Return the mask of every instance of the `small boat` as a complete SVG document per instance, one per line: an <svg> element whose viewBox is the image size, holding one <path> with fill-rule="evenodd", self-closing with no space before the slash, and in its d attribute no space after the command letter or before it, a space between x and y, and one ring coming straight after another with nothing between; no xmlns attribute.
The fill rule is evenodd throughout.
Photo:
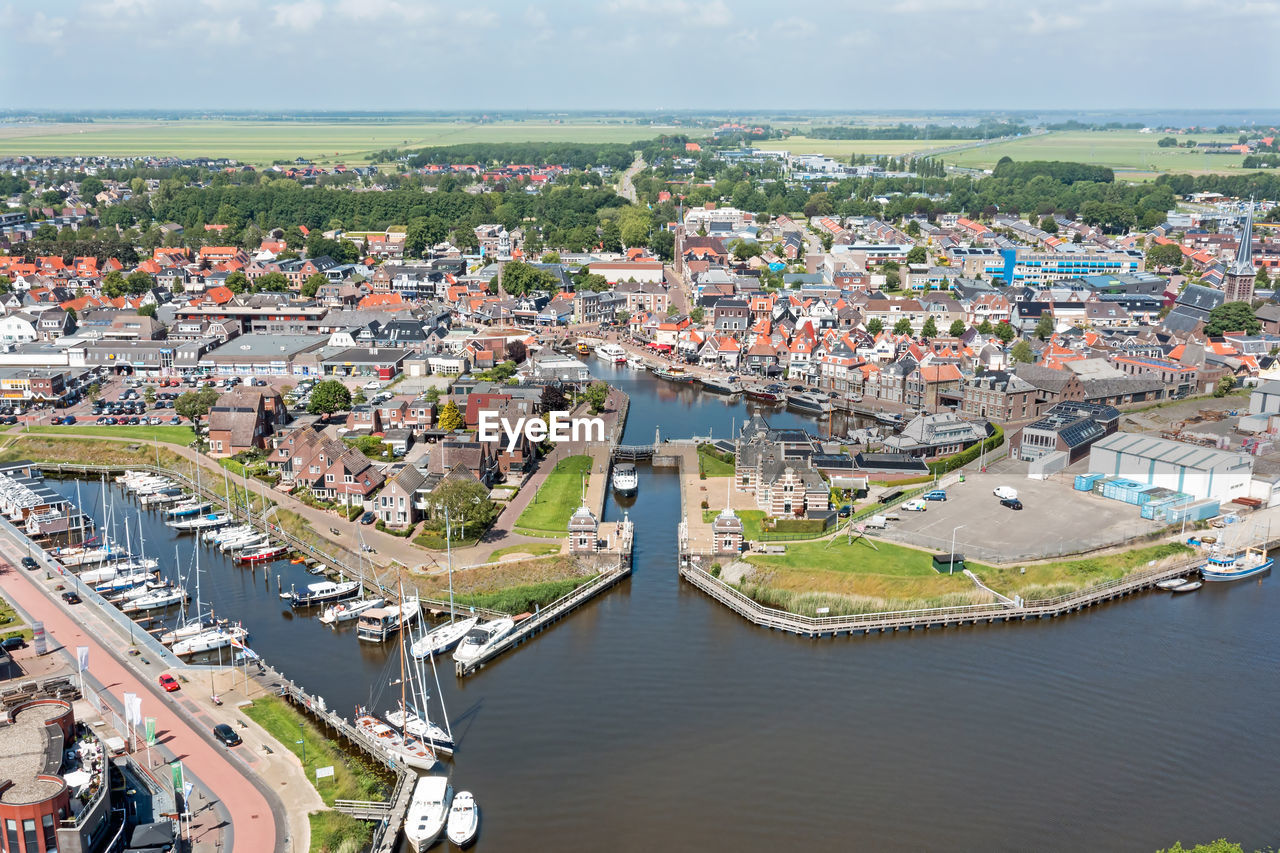
<svg viewBox="0 0 1280 853"><path fill-rule="evenodd" d="M445 653L451 649L473 628L478 624L479 619L475 616L464 619L446 623L435 628L411 644L409 651L413 657L420 659L429 655Z"/></svg>
<svg viewBox="0 0 1280 853"><path fill-rule="evenodd" d="M386 600L382 598L372 598L335 604L325 609L319 620L323 624L334 625L344 622L354 620L363 612L372 608L379 608L384 606Z"/></svg>
<svg viewBox="0 0 1280 853"><path fill-rule="evenodd" d="M291 599L293 608L304 607L341 601L351 598L359 594L361 585L359 581L323 581L308 585L303 591L299 592L294 591L287 594L282 593L281 598L287 597Z"/></svg>
<svg viewBox="0 0 1280 853"><path fill-rule="evenodd" d="M626 358L626 363L629 368L640 370L645 369L645 363L639 356L630 356Z"/></svg>
<svg viewBox="0 0 1280 853"><path fill-rule="evenodd" d="M824 414L832 410L832 404L829 399L819 394L808 392L792 392L786 394L785 399L787 407L801 412L813 414Z"/></svg>
<svg viewBox="0 0 1280 853"><path fill-rule="evenodd" d="M597 347L595 352L598 357L607 362L613 364L619 364L626 363L627 358L626 351L619 345L612 343L607 343Z"/></svg>
<svg viewBox="0 0 1280 853"><path fill-rule="evenodd" d="M682 384L689 384L699 381L695 376L686 372L682 367L657 367L652 370L653 374L659 378L672 382Z"/></svg>
<svg viewBox="0 0 1280 853"><path fill-rule="evenodd" d="M1239 553L1210 555L1207 563L1200 570L1204 581L1211 582L1233 581L1261 575L1270 571L1274 561L1266 555L1263 550L1250 547Z"/></svg>
<svg viewBox="0 0 1280 853"><path fill-rule="evenodd" d="M184 517L198 515L211 507L210 502L196 499L185 501L164 511L169 517Z"/></svg>
<svg viewBox="0 0 1280 853"><path fill-rule="evenodd" d="M591 345L584 341L579 341L576 347L578 354L583 355L588 355L591 351Z"/></svg>
<svg viewBox="0 0 1280 853"><path fill-rule="evenodd" d="M1174 593L1183 593L1196 591L1203 586L1203 581L1196 579L1187 579L1182 583L1171 588L1170 591Z"/></svg>
<svg viewBox="0 0 1280 853"><path fill-rule="evenodd" d="M263 547L257 550L251 550L238 554L235 558L236 562L246 563L269 562L287 554L289 550L287 546L280 545Z"/></svg>
<svg viewBox="0 0 1280 853"><path fill-rule="evenodd" d="M781 386L773 385L752 385L744 387L744 392L747 397L758 402L771 403L777 403L781 401L782 397L782 391Z"/></svg>
<svg viewBox="0 0 1280 853"><path fill-rule="evenodd" d="M700 379L702 386L710 392L732 396L742 393L743 389L736 379L728 378L720 378L708 376Z"/></svg>
<svg viewBox="0 0 1280 853"><path fill-rule="evenodd" d="M461 791L454 797L448 818L446 834L451 843L459 847L466 847L474 841L478 833L479 823L479 810L473 795L467 791Z"/></svg>
<svg viewBox="0 0 1280 853"><path fill-rule="evenodd" d="M391 635L400 631L416 619L420 611L419 602L415 599L410 599L397 606L370 608L358 616L357 638L362 641L380 643L385 642Z"/></svg>
<svg viewBox="0 0 1280 853"><path fill-rule="evenodd" d="M177 501L181 499L183 495L181 489L174 487L146 495L140 497L140 503L144 506L156 506Z"/></svg>
<svg viewBox="0 0 1280 853"><path fill-rule="evenodd" d="M1183 577L1176 577L1162 580L1155 584L1158 589L1167 591L1171 591L1180 586L1188 582L1188 579Z"/></svg>
<svg viewBox="0 0 1280 853"><path fill-rule="evenodd" d="M452 799L452 792L447 776L424 776L417 781L404 823L404 834L413 851L420 853L435 843L446 825Z"/></svg>
<svg viewBox="0 0 1280 853"><path fill-rule="evenodd" d="M191 638L218 626L210 619L192 621L161 633L157 638L162 645L169 646L180 640Z"/></svg>
<svg viewBox="0 0 1280 853"><path fill-rule="evenodd" d="M630 463L620 463L614 466L612 478L612 485L615 492L622 496L631 496L636 494L638 489L638 473L635 465Z"/></svg>
<svg viewBox="0 0 1280 853"><path fill-rule="evenodd" d="M473 629L464 636L454 654L454 660L465 665L471 664L490 650L514 629L514 620L504 617L481 625Z"/></svg>

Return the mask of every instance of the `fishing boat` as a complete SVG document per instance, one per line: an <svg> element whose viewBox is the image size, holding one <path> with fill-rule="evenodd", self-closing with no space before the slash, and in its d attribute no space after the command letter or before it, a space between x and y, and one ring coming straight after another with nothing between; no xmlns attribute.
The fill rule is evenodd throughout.
<svg viewBox="0 0 1280 853"><path fill-rule="evenodd" d="M612 343L607 343L597 347L595 352L596 356L609 363L614 364L619 364L626 363L627 358L626 351L619 345Z"/></svg>
<svg viewBox="0 0 1280 853"><path fill-rule="evenodd" d="M310 584L301 592L292 592L288 594L294 608L305 607L342 601L355 596L359 594L361 586L360 581L344 581L338 582L325 580L321 582Z"/></svg>
<svg viewBox="0 0 1280 853"><path fill-rule="evenodd" d="M744 387L744 392L747 397L758 402L769 403L778 403L782 398L783 389L779 386L775 385L766 385L758 384Z"/></svg>
<svg viewBox="0 0 1280 853"><path fill-rule="evenodd" d="M288 547L283 545L276 546L265 546L256 550L248 550L238 554L235 558L236 562L245 563L270 562L288 553Z"/></svg>
<svg viewBox="0 0 1280 853"><path fill-rule="evenodd" d="M372 608L359 615L357 626L357 637L360 641L379 643L385 642L391 635L400 631L415 620L420 612L420 606L417 599L410 599L396 606Z"/></svg>
<svg viewBox="0 0 1280 853"><path fill-rule="evenodd" d="M671 367L655 367L652 372L656 376L667 381L682 384L689 384L699 381L694 375L688 373L681 367L673 366Z"/></svg>
<svg viewBox="0 0 1280 853"><path fill-rule="evenodd" d="M1261 548L1247 547L1243 552L1212 554L1200 570L1204 581L1209 582L1233 581L1262 575L1270 571L1274 562Z"/></svg>
<svg viewBox="0 0 1280 853"><path fill-rule="evenodd" d="M631 463L619 463L614 466L612 478L612 485L615 492L621 496L631 496L636 494L638 489L638 473L635 465Z"/></svg>
<svg viewBox="0 0 1280 853"><path fill-rule="evenodd" d="M461 848L470 845L475 839L478 833L479 823L479 809L471 792L461 791L453 799L447 823L446 834L450 842Z"/></svg>
<svg viewBox="0 0 1280 853"><path fill-rule="evenodd" d="M384 606L386 600L382 598L371 598L334 604L324 610L318 621L324 624L334 625L354 620L363 612L372 608L380 608Z"/></svg>
<svg viewBox="0 0 1280 853"><path fill-rule="evenodd" d="M700 378L701 386L714 393L733 396L742 393L743 389L736 379L732 378L720 378L709 376Z"/></svg>
<svg viewBox="0 0 1280 853"><path fill-rule="evenodd" d="M452 798L452 790L447 776L426 776L418 779L406 815L404 827L405 836L414 853L420 853L433 845L439 837L447 822Z"/></svg>
<svg viewBox="0 0 1280 853"><path fill-rule="evenodd" d="M511 618L503 617L476 627L464 636L453 655L455 661L467 666L477 660L490 650L514 629L514 622Z"/></svg>
<svg viewBox="0 0 1280 853"><path fill-rule="evenodd" d="M832 404L830 399L818 394L810 392L791 392L786 394L785 399L788 408L798 411L811 414L824 414L832 410Z"/></svg>

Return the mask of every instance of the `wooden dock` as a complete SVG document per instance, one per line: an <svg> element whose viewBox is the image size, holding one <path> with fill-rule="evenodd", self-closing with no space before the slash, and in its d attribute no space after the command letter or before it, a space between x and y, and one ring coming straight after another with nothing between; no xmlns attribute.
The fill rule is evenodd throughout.
<svg viewBox="0 0 1280 853"><path fill-rule="evenodd" d="M467 664L455 661L455 672L459 678L475 672L492 660L508 650L516 647L622 581L631 574L631 566L629 558L603 572L591 581L576 589L549 605L518 625L511 633L478 659Z"/></svg>
<svg viewBox="0 0 1280 853"><path fill-rule="evenodd" d="M682 578L754 624L812 638L862 635L920 629L924 630L1055 618L1153 588L1159 581L1188 574L1204 563L1204 557L1197 557L1164 567L1137 572L1121 578L1051 599L953 607L824 617L808 617L764 606L705 571L700 564L712 558L696 554L681 562L679 573Z"/></svg>

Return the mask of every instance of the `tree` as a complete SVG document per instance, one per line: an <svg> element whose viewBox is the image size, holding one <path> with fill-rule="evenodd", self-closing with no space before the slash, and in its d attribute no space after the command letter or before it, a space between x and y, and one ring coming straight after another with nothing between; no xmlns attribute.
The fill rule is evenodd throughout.
<svg viewBox="0 0 1280 853"><path fill-rule="evenodd" d="M497 507L488 495L488 489L480 482L457 480L445 480L430 495L429 502L435 512L437 520L443 518L447 511L451 524L458 524L460 535L465 539L468 526L475 530L482 530L490 526L498 514Z"/></svg>
<svg viewBox="0 0 1280 853"><path fill-rule="evenodd" d="M6 275L0 275L0 294L9 294L12 290L12 279Z"/></svg>
<svg viewBox="0 0 1280 853"><path fill-rule="evenodd" d="M911 321L904 317L896 322L893 328L893 334L898 336L903 335L910 335L913 331Z"/></svg>
<svg viewBox="0 0 1280 853"><path fill-rule="evenodd" d="M978 329L979 333L983 335L991 335L994 330L988 318L984 318Z"/></svg>
<svg viewBox="0 0 1280 853"><path fill-rule="evenodd" d="M731 251L734 257L740 261L745 261L750 258L759 256L764 252L758 242L743 240L737 240L733 242Z"/></svg>
<svg viewBox="0 0 1280 853"><path fill-rule="evenodd" d="M541 263L548 264L557 264L561 262L561 257L559 253L555 251L547 251L542 254L541 259Z"/></svg>
<svg viewBox="0 0 1280 853"><path fill-rule="evenodd" d="M1050 234L1056 234L1060 230L1056 220L1051 214L1046 214L1040 218L1039 225L1040 229Z"/></svg>
<svg viewBox="0 0 1280 853"><path fill-rule="evenodd" d="M599 414L604 411L604 406L610 391L609 385L601 381L594 381L585 390L582 395L583 399L590 404L591 414Z"/></svg>
<svg viewBox="0 0 1280 853"><path fill-rule="evenodd" d="M1034 360L1034 354L1028 341L1024 339L1020 339L1010 350L1009 356L1012 362L1019 363L1032 363Z"/></svg>
<svg viewBox="0 0 1280 853"><path fill-rule="evenodd" d="M206 416L217 400L219 395L217 391L211 388L187 392L178 397L174 402L174 411L179 415L190 420L197 428L201 419Z"/></svg>
<svg viewBox="0 0 1280 853"><path fill-rule="evenodd" d="M883 331L883 322L878 318L874 317L867 321L866 326L867 333L875 337Z"/></svg>
<svg viewBox="0 0 1280 853"><path fill-rule="evenodd" d="M914 218L909 220L905 230L908 236L910 236L914 238L920 236L920 227L919 220Z"/></svg>
<svg viewBox="0 0 1280 853"><path fill-rule="evenodd" d="M1235 387L1235 380L1233 376L1229 375L1225 375L1219 379L1215 387L1214 392L1214 397L1224 397Z"/></svg>
<svg viewBox="0 0 1280 853"><path fill-rule="evenodd" d="M886 279L885 286L885 290L897 290L900 284L900 275L898 269L893 268L887 270L885 274Z"/></svg>
<svg viewBox="0 0 1280 853"><path fill-rule="evenodd" d="M1146 251L1146 263L1151 266L1175 268L1183 264L1183 254L1178 244L1160 244L1153 241Z"/></svg>
<svg viewBox="0 0 1280 853"><path fill-rule="evenodd" d="M674 258L674 233L664 229L656 232L650 240L650 248L663 262L671 262Z"/></svg>
<svg viewBox="0 0 1280 853"><path fill-rule="evenodd" d="M441 395L440 387L433 386L427 390L424 396L427 401L432 404L437 403Z"/></svg>
<svg viewBox="0 0 1280 853"><path fill-rule="evenodd" d="M922 328L921 337L926 340L938 337L938 331L935 319L931 314L925 321Z"/></svg>
<svg viewBox="0 0 1280 853"><path fill-rule="evenodd" d="M909 264L924 264L927 259L927 253L925 247L921 246L915 246L907 252L906 261ZM913 224L916 221L912 220Z"/></svg>
<svg viewBox="0 0 1280 853"><path fill-rule="evenodd" d="M569 402L560 385L556 384L546 384L543 388L540 400L541 410L543 412L562 411L566 410Z"/></svg>
<svg viewBox="0 0 1280 853"><path fill-rule="evenodd" d="M602 292L611 288L605 276L597 273L586 273L575 277L575 288L580 291Z"/></svg>
<svg viewBox="0 0 1280 853"><path fill-rule="evenodd" d="M705 312L702 306L695 306L689 313L690 320L696 325L701 325L705 320Z"/></svg>
<svg viewBox="0 0 1280 853"><path fill-rule="evenodd" d="M1011 342L1016 337L1016 333L1012 325L1005 323L999 323L995 329L995 335L1002 343L1007 344Z"/></svg>
<svg viewBox="0 0 1280 853"><path fill-rule="evenodd" d="M1175 137L1167 136L1160 139L1156 143L1158 147L1165 148L1178 147L1178 141Z"/></svg>
<svg viewBox="0 0 1280 853"><path fill-rule="evenodd" d="M1205 844L1198 844L1191 848L1184 848L1180 842L1176 843L1171 847L1164 850L1157 851L1157 853L1244 853L1242 845L1229 842L1224 838Z"/></svg>
<svg viewBox="0 0 1280 853"><path fill-rule="evenodd" d="M268 292L287 292L290 288L288 278L282 273L278 272L269 272L259 277L254 283L254 290Z"/></svg>
<svg viewBox="0 0 1280 853"><path fill-rule="evenodd" d="M455 401L449 400L440 410L437 420L437 427L442 430L447 431L452 431L460 429L465 425L464 419Z"/></svg>
<svg viewBox="0 0 1280 853"><path fill-rule="evenodd" d="M250 283L244 272L237 270L227 275L224 284L227 288L237 295L246 292L250 287Z"/></svg>
<svg viewBox="0 0 1280 853"><path fill-rule="evenodd" d="M1252 306L1245 302L1229 302L1218 306L1210 311L1208 320L1205 327L1205 334L1212 336L1217 336L1229 331L1243 331L1249 334L1256 334L1262 326L1256 318Z"/></svg>
<svg viewBox="0 0 1280 853"><path fill-rule="evenodd" d="M965 333L967 327L963 320L957 319L951 323L949 330L950 337L959 337Z"/></svg>
<svg viewBox="0 0 1280 853"><path fill-rule="evenodd" d="M154 303L150 303L140 306L137 310L138 315L152 318L156 317L157 311L157 305Z"/></svg>
<svg viewBox="0 0 1280 853"><path fill-rule="evenodd" d="M301 288L301 294L305 297L313 299L320 288L328 283L327 277L321 273L314 273L305 280Z"/></svg>
<svg viewBox="0 0 1280 853"><path fill-rule="evenodd" d="M446 222L438 216L432 215L424 217L416 217L410 220L407 226L404 251L408 257L423 257L431 247L444 241L448 235L448 228Z"/></svg>
<svg viewBox="0 0 1280 853"><path fill-rule="evenodd" d="M1268 274L1266 267L1259 267L1255 277L1255 289L1269 289L1271 285L1271 280Z"/></svg>
<svg viewBox="0 0 1280 853"><path fill-rule="evenodd" d="M1048 313L1042 313L1035 330L1035 333L1039 339L1043 341L1052 336L1055 330L1053 316Z"/></svg>
<svg viewBox="0 0 1280 853"><path fill-rule="evenodd" d="M309 414L329 415L339 411L344 411L350 409L352 402L352 397L348 388L341 382L337 380L325 380L318 383L312 388L308 405Z"/></svg>
<svg viewBox="0 0 1280 853"><path fill-rule="evenodd" d="M516 340L509 341L505 348L505 352L508 359L516 364L524 362L527 357L527 347L523 342Z"/></svg>

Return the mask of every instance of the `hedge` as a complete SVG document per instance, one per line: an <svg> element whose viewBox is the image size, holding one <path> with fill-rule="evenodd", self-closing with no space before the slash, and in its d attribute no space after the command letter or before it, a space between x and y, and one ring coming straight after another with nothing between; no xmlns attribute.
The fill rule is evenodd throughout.
<svg viewBox="0 0 1280 853"><path fill-rule="evenodd" d="M952 471L962 467L977 459L982 453L984 447L988 453L1004 443L1004 431L999 425L992 423L993 433L983 441L968 448L955 455L929 463L930 474L940 474Z"/></svg>

